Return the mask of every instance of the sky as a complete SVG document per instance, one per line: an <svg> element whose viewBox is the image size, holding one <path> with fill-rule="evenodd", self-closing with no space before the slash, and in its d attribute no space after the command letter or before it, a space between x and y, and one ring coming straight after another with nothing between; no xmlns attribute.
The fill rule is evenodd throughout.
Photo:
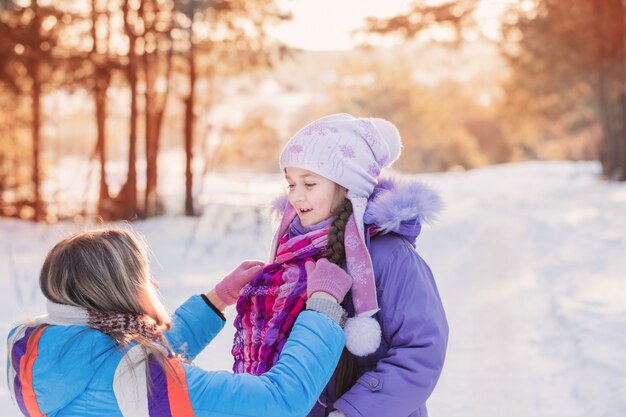
<svg viewBox="0 0 626 417"><path fill-rule="evenodd" d="M347 50L355 47L355 38L349 33L362 27L366 17L373 16L380 18L391 17L408 9L414 0L286 0L282 0L278 3L286 10L291 11L293 19L270 31L289 46L310 50ZM481 0L479 8L476 13L476 17L482 29L488 36L497 37L498 31L498 18L503 9L514 0ZM437 3L435 0L429 3Z"/></svg>

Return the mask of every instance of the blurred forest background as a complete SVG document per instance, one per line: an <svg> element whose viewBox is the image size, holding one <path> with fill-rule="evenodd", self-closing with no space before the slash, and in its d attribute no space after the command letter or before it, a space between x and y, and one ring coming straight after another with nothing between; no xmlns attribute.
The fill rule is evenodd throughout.
<svg viewBox="0 0 626 417"><path fill-rule="evenodd" d="M247 0L0 0L0 216L51 222L67 219L138 219L164 214L164 203L158 187L162 181L178 181L185 194L179 210L188 215L199 215L198 184L207 173L277 173L277 155L289 136L316 117L335 112L386 118L399 126L405 149L396 167L405 173L465 170L486 165L526 160L600 160L606 180L626 181L626 10L622 0L508 0L408 1L397 16L369 16L353 34L355 48L331 51L298 49L275 35L273 29L292 19L289 1ZM162 178L163 164L180 164L180 178ZM487 23L498 26L496 32L485 30Z"/></svg>

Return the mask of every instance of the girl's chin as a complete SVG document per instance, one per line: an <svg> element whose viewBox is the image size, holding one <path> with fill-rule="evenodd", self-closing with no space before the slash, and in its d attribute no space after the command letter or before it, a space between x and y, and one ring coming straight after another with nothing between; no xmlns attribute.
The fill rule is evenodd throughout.
<svg viewBox="0 0 626 417"><path fill-rule="evenodd" d="M302 226L307 227L312 225L313 223L304 219L301 216L300 218L300 222Z"/></svg>
<svg viewBox="0 0 626 417"><path fill-rule="evenodd" d="M317 220L309 215L312 213L308 212L310 213L298 214L298 216L302 225L302 226L307 227L315 224L319 222L319 220Z"/></svg>

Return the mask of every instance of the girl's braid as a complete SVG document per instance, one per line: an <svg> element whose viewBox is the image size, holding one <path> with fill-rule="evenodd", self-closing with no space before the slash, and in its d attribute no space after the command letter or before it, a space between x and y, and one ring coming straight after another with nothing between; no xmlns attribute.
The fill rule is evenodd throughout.
<svg viewBox="0 0 626 417"><path fill-rule="evenodd" d="M344 233L347 222L353 210L350 200L346 199L337 209L334 214L335 218L328 232L327 255L327 259L332 262L341 267L345 258ZM355 356L344 348L335 372L335 398L339 398L355 384L358 377L358 367Z"/></svg>
<svg viewBox="0 0 626 417"><path fill-rule="evenodd" d="M335 211L335 219L332 223L328 233L327 252L327 259L331 262L341 267L345 257L344 236L345 227L353 210L350 200L346 199Z"/></svg>

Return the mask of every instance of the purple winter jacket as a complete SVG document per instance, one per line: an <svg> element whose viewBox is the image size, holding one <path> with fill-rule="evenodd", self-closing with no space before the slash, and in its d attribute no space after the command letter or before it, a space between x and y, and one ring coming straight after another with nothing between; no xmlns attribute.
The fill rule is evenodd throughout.
<svg viewBox="0 0 626 417"><path fill-rule="evenodd" d="M441 373L446 352L448 337L448 325L437 287L430 268L415 250L415 241L421 229L421 224L429 222L434 217L441 206L440 198L434 191L420 183L412 182L402 183L386 180L379 183L367 206L365 223L378 225L382 230L368 244L374 268L379 306L380 310L375 316L381 325L382 335L381 345L375 353L358 359L360 374L356 384L338 400L333 399L334 377L330 381L308 417L325 417L334 409L340 410L348 417L424 417L428 415L425 403L433 391ZM349 296L344 302L346 309L352 314L352 304Z"/></svg>

